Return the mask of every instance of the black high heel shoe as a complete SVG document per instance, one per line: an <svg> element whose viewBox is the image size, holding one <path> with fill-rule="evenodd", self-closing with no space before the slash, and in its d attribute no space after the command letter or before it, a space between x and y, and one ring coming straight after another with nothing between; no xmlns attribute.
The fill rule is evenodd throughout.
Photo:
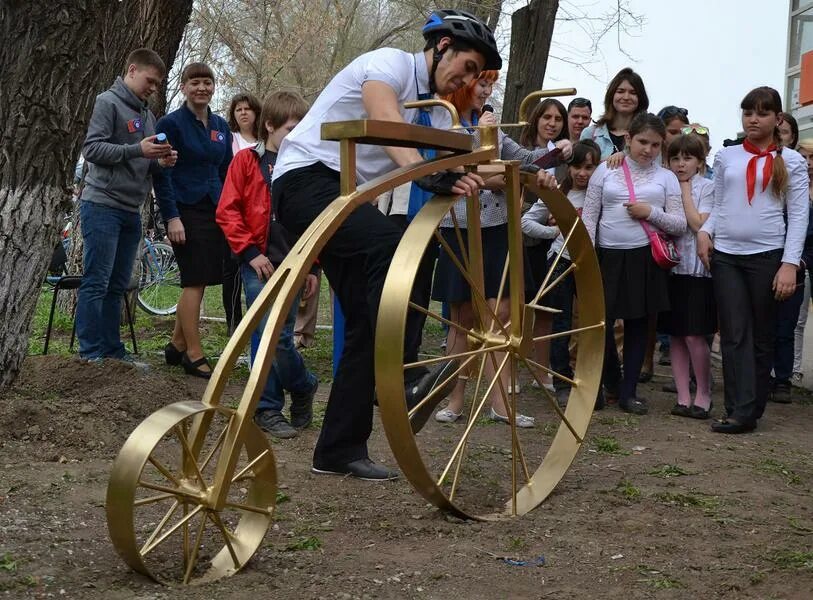
<svg viewBox="0 0 813 600"><path fill-rule="evenodd" d="M187 374L206 379L210 379L212 372L212 367L208 360L205 356L193 361L191 361L185 352L181 360L181 365ZM209 369L208 371L199 368L204 365L208 365Z"/></svg>
<svg viewBox="0 0 813 600"><path fill-rule="evenodd" d="M168 342L164 349L165 360L166 364L172 366L176 366L181 365L183 358L185 355L185 351L178 350L171 342Z"/></svg>

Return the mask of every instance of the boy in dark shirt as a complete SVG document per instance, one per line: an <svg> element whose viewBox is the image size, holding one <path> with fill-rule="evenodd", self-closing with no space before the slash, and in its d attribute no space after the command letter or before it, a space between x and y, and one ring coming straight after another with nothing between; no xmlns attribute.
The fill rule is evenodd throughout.
<svg viewBox="0 0 813 600"><path fill-rule="evenodd" d="M271 202L271 176L281 141L307 112L307 104L297 93L277 92L265 99L261 115L260 141L256 146L239 151L230 165L215 216L234 254L239 257L247 306L252 304L275 269L284 259L292 244L288 235L275 219ZM264 430L277 438L295 438L298 429L307 427L312 419L312 403L318 384L316 377L306 367L292 340L298 302L294 302L278 341L275 358L253 420ZM318 292L317 277L311 274L306 277L303 293L305 300ZM282 414L286 389L291 393L291 422ZM267 314L254 334L259 336L265 327Z"/></svg>

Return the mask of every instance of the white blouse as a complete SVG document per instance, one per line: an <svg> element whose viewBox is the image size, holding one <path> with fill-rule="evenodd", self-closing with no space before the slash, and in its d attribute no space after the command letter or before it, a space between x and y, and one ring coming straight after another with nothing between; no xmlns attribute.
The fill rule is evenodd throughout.
<svg viewBox="0 0 813 600"><path fill-rule="evenodd" d="M523 215L521 222L522 231L530 237L541 239L554 239L547 257L555 256L564 246L564 237L558 227L547 225L550 213L547 207L540 199ZM583 207L586 191L571 190L566 197L579 213ZM569 260L569 255L566 248L563 253L563 257Z"/></svg>
<svg viewBox="0 0 813 600"><path fill-rule="evenodd" d="M630 216L624 204L629 203L630 196L622 168L610 169L603 163L597 167L589 182L582 214L582 219L594 245L605 248L622 249L640 248L649 244L648 238L640 222ZM685 232L687 225L681 198L679 183L675 174L654 162L644 167L632 160L626 159L630 169L637 202L646 202L652 206L651 214L646 220L652 225L669 235L678 236Z"/></svg>
<svg viewBox="0 0 813 600"><path fill-rule="evenodd" d="M711 275L697 256L696 235L688 226L686 232L680 237L675 240L682 261L672 270L672 274L686 275L698 277L710 277ZM699 213L710 214L713 207L714 195L714 187L712 182L701 175L697 174L691 180L691 191L693 203Z"/></svg>
<svg viewBox="0 0 813 600"><path fill-rule="evenodd" d="M755 190L750 205L747 198L746 173L748 162L755 156L747 151L740 145L722 148L716 155L714 163L714 204L710 217L700 230L713 236L715 249L728 254L746 255L784 248L782 262L799 265L807 229L809 205L808 196L808 177L806 161L798 152L786 148L781 151L788 173L788 189L784 199L776 198L770 182L764 191L762 171L766 158L758 158ZM785 222L785 208L787 212L787 228Z"/></svg>

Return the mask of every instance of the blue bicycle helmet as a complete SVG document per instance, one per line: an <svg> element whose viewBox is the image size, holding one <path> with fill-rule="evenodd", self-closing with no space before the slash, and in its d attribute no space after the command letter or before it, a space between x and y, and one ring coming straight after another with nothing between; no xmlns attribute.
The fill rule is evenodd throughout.
<svg viewBox="0 0 813 600"><path fill-rule="evenodd" d="M502 62L493 33L487 25L480 19L468 12L448 9L440 9L432 12L422 29L423 37L428 40L441 34L466 42L483 55L485 59L484 70L501 70Z"/></svg>

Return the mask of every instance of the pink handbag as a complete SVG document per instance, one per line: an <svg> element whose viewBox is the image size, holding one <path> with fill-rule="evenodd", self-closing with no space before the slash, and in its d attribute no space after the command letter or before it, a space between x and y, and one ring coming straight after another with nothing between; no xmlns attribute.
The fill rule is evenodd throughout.
<svg viewBox="0 0 813 600"><path fill-rule="evenodd" d="M645 220L639 220L649 240L653 259L659 267L666 270L670 270L680 264L681 260L680 254L674 241L663 233L649 225ZM622 165L630 197L630 203L635 203L636 199L630 171L625 158Z"/></svg>

